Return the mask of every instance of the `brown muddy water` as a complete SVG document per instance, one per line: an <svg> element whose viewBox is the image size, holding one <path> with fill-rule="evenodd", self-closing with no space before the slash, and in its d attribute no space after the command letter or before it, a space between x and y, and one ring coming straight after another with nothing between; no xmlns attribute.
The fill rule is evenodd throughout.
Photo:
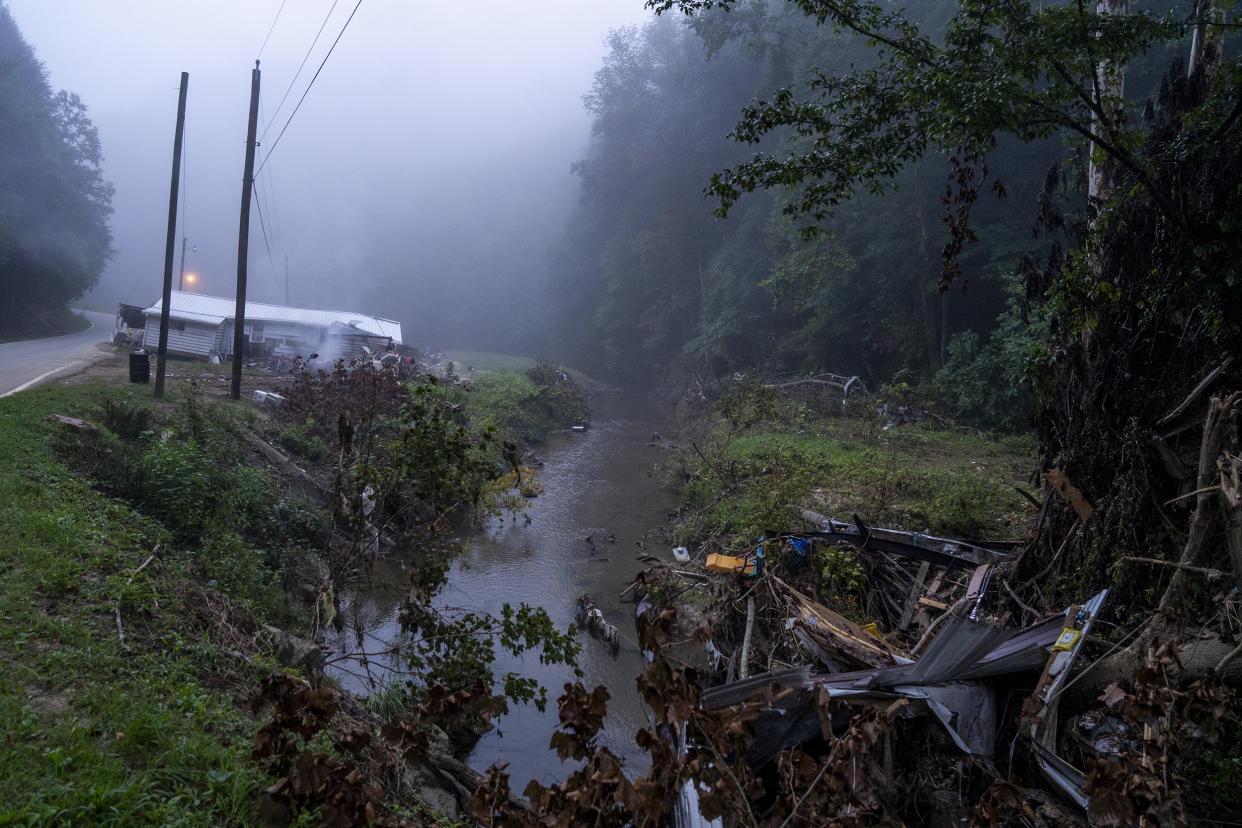
<svg viewBox="0 0 1242 828"><path fill-rule="evenodd" d="M529 502L529 522L496 519L472 537L464 537L469 549L455 561L436 604L498 613L504 603L541 605L562 630L573 621L577 596L588 593L622 635L622 647L615 661L605 644L581 633L579 664L586 688L605 684L611 695L601 743L622 758L631 777L646 771L647 759L634 743L634 734L648 722L635 685L645 663L634 639L633 604L620 602L619 595L645 565L635 559L642 552L671 558L670 545L662 530L676 501L662 486L657 465L667 461L667 452L648 445L653 433L664 428L657 420L628 414L600 418L587 432L556 432L535 451L544 464L539 470L545 493ZM507 761L513 789L521 791L531 777L546 783L564 780L578 763L561 763L547 745L558 723L555 700L574 676L566 667L541 665L535 653L517 659L502 653L495 664L497 677L512 670L537 679L548 689L548 707L542 714L532 705L514 705L477 744L467 762L478 771ZM328 641L329 658L357 645L357 626L363 627L367 650L378 651L398 634L396 615L409 577L401 554L395 553L373 565L363 584L341 602L347 630ZM348 689L364 695L374 691L353 661L344 661L329 670ZM372 660L371 673L384 666Z"/></svg>

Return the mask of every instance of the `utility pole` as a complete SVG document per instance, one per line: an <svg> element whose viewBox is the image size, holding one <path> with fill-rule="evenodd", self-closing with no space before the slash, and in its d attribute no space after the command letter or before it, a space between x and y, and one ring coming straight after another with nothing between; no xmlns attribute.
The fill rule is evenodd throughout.
<svg viewBox="0 0 1242 828"><path fill-rule="evenodd" d="M249 222L253 181L260 82L259 60L256 60L252 75L252 82L239 228L237 285L234 325L231 397L235 400L240 399L245 312L247 269Z"/></svg>
<svg viewBox="0 0 1242 828"><path fill-rule="evenodd" d="M178 291L183 291L183 287L185 271L185 261L187 238L183 235L182 241L180 263L180 272L178 286Z"/></svg>
<svg viewBox="0 0 1242 828"><path fill-rule="evenodd" d="M171 294L171 280L175 243L175 233L177 222L177 206L186 102L188 87L188 72L182 72L181 77L173 156L167 231L165 265L163 279L162 300L157 355L157 362L154 395L158 399L164 397L164 387Z"/></svg>

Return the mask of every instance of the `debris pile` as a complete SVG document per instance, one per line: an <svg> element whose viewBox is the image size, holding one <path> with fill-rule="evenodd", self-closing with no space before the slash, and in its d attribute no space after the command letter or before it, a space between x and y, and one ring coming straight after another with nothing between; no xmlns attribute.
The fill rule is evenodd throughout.
<svg viewBox="0 0 1242 828"><path fill-rule="evenodd" d="M876 726L866 774L857 777L859 801L868 800L872 815L900 818L935 811L944 825L969 816L995 822L1017 809L1025 822L1085 823L1098 809L1092 798L1118 758L1120 740L1133 737L1133 728L1106 711L1061 721L1059 701L1076 679L1072 671L1109 594L1107 589L1052 615L1037 616L1027 607L1015 618L1003 574L1012 567L1012 544L960 540L869 526L856 516L849 523L803 511L809 530L767 534L741 555L700 555L710 576L716 614L697 632L707 651L702 708L754 732L745 752L745 764L768 792L755 803L756 813L782 811L780 786L788 783L790 757L831 757L839 741L866 720ZM688 573L657 565L643 574L637 589L643 614L666 607L697 583ZM866 576L855 603L827 592L824 574L814 564L846 554L856 557Z"/></svg>

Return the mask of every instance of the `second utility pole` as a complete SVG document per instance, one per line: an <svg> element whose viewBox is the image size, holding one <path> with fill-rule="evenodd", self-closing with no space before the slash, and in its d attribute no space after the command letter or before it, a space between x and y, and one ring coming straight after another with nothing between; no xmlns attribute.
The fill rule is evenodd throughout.
<svg viewBox="0 0 1242 828"><path fill-rule="evenodd" d="M259 60L255 60L252 81L239 230L237 282L234 324L231 396L234 400L240 399L244 333L247 269L249 223L256 143L257 121L260 86Z"/></svg>
<svg viewBox="0 0 1242 828"><path fill-rule="evenodd" d="M182 71L175 132L167 231L165 265L161 301L161 309L157 351L156 375L154 394L155 398L163 398L165 382L167 345L171 298L171 280L177 218L177 205L188 82L188 73Z"/></svg>

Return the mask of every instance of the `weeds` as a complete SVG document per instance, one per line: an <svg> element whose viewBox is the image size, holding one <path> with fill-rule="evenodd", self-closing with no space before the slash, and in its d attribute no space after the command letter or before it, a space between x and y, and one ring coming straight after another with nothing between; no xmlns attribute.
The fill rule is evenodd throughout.
<svg viewBox="0 0 1242 828"><path fill-rule="evenodd" d="M1025 516L1025 505L1012 487L1021 482L1032 461L1033 444L1028 437L985 438L974 432L934 428L926 424L883 430L884 421L873 412L842 415L839 398L831 399L817 417L804 396L782 397L748 377L720 398L714 409L715 425L695 439L695 451L683 453L673 464L671 479L685 491L692 513L679 529L682 541L700 541L709 537L738 536L744 545L761 534L796 523L798 506L833 515L861 514L874 523L955 536L995 539L1020 533Z"/></svg>

